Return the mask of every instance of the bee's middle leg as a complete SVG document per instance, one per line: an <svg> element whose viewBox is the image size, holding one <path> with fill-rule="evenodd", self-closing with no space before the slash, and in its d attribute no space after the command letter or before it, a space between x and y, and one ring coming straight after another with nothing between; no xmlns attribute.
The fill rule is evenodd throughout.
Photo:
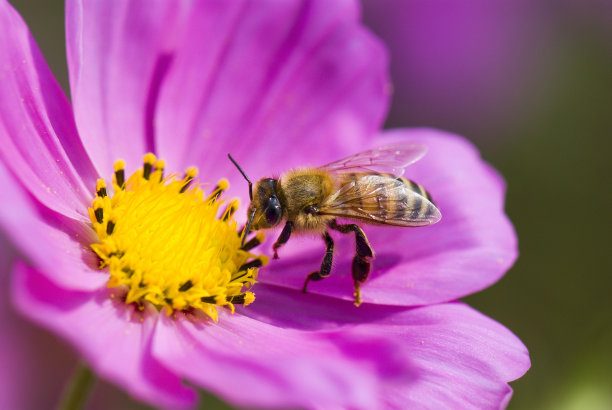
<svg viewBox="0 0 612 410"><path fill-rule="evenodd" d="M362 229L357 224L338 225L334 219L329 226L333 229L345 234L351 232L355 232L356 249L356 253L352 263L352 275L354 282L354 289L355 305L358 306L361 304L360 287L367 279L371 270L371 265L370 258L374 258L374 253Z"/></svg>
<svg viewBox="0 0 612 410"><path fill-rule="evenodd" d="M326 244L326 252L322 261L321 266L319 271L315 271L311 273L307 276L303 287L302 292L306 293L307 289L307 286L310 281L317 281L321 280L329 275L331 271L333 258L334 244L332 237L326 231L322 236L322 237Z"/></svg>

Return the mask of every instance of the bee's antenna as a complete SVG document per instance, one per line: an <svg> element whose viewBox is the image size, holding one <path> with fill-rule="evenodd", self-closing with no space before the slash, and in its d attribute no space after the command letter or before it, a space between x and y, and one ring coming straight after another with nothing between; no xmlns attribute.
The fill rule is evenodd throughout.
<svg viewBox="0 0 612 410"><path fill-rule="evenodd" d="M246 175L245 173L229 153L228 152L228 157L240 172L245 179L248 183L249 187L249 196L251 201L253 200L252 189L252 183ZM248 232L248 228L250 227L250 221L247 227L247 234ZM251 218L251 222L254 214L252 214Z"/></svg>
<svg viewBox="0 0 612 410"><path fill-rule="evenodd" d="M246 226L245 227L242 239L241 247L244 247L245 241L249 233L251 225L255 215L256 209L253 209L249 217L249 219Z"/></svg>

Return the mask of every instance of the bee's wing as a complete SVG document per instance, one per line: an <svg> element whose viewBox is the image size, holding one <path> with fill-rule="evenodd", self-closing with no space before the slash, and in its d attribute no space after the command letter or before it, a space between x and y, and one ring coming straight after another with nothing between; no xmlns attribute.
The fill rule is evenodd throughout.
<svg viewBox="0 0 612 410"><path fill-rule="evenodd" d="M409 187L403 181L388 176L371 174L361 176L345 184L324 203L319 211L321 214L360 220L367 222L409 227L429 225L438 222L441 218L441 213L426 194L417 192Z"/></svg>
<svg viewBox="0 0 612 410"><path fill-rule="evenodd" d="M345 171L378 172L389 173L399 177L404 173L404 168L417 161L423 157L427 150L427 146L419 143L396 143L398 144L380 147L361 152L340 160L319 167L334 173Z"/></svg>

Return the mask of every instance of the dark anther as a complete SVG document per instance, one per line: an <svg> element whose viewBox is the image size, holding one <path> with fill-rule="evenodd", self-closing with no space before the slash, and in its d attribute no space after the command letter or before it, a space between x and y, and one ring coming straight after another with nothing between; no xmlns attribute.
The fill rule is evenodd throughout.
<svg viewBox="0 0 612 410"><path fill-rule="evenodd" d="M131 278L135 272L134 270L129 267L125 266L127 267L123 267L122 270L125 274L126 273L128 278Z"/></svg>
<svg viewBox="0 0 612 410"><path fill-rule="evenodd" d="M152 164L150 163L146 163L145 161L143 169L143 175L144 179L149 180L151 172L152 172Z"/></svg>
<svg viewBox="0 0 612 410"><path fill-rule="evenodd" d="M260 259L255 259L251 261L244 264L239 267L238 271L249 270L247 269L253 268L260 267L264 264L263 263Z"/></svg>
<svg viewBox="0 0 612 410"><path fill-rule="evenodd" d="M240 294L242 295L230 296L226 297L226 301L235 304L244 304L245 302L245 294ZM202 296L201 301L205 303L216 304L216 297L214 296L206 296L208 297L203 297Z"/></svg>
<svg viewBox="0 0 612 410"><path fill-rule="evenodd" d="M225 298L228 302L236 304L244 304L245 302L245 294L240 294L242 295L238 295Z"/></svg>
<svg viewBox="0 0 612 410"><path fill-rule="evenodd" d="M166 298L164 299L167 304L172 305L173 301L174 300L170 298Z"/></svg>
<svg viewBox="0 0 612 410"><path fill-rule="evenodd" d="M161 168L156 168L157 171L159 171L159 176L160 174L159 180L160 184L163 180L164 176L164 169L163 167Z"/></svg>
<svg viewBox="0 0 612 410"><path fill-rule="evenodd" d="M194 178L188 177L187 177L185 182L183 186L181 188L179 192L179 193L183 193L187 190L190 185L190 184L193 179Z"/></svg>
<svg viewBox="0 0 612 410"><path fill-rule="evenodd" d="M210 201L214 202L215 201L220 197L223 191L218 184L213 190L209 196L208 196L207 200Z"/></svg>
<svg viewBox="0 0 612 410"><path fill-rule="evenodd" d="M232 276L231 281L233 282L246 276L247 276L248 272L247 271L243 271L241 272L237 272L240 273L236 276ZM245 283L247 282L242 282Z"/></svg>
<svg viewBox="0 0 612 410"><path fill-rule="evenodd" d="M222 219L224 222L228 220L234 214L237 209L234 205L230 205L226 210L223 215L223 217Z"/></svg>
<svg viewBox="0 0 612 410"><path fill-rule="evenodd" d="M103 198L107 196L107 192L105 187L98 189L97 194L98 197Z"/></svg>
<svg viewBox="0 0 612 410"><path fill-rule="evenodd" d="M108 257L115 257L122 258L125 254L125 252L123 251L117 251L109 253Z"/></svg>
<svg viewBox="0 0 612 410"><path fill-rule="evenodd" d="M188 290L194 286L194 285L191 280L186 281L184 284L180 286L179 290L180 292L184 292Z"/></svg>
<svg viewBox="0 0 612 410"><path fill-rule="evenodd" d="M258 237L256 236L253 238L244 244L245 245L240 248L244 251L248 251L254 248L260 244L261 243Z"/></svg>
<svg viewBox="0 0 612 410"><path fill-rule="evenodd" d="M202 296L201 301L205 303L215 304L216 302L216 297L214 296L209 296L207 297L203 297Z"/></svg>
<svg viewBox="0 0 612 410"><path fill-rule="evenodd" d="M107 235L111 235L113 232L115 225L115 223L114 222L109 220L107 224L107 226L106 231Z"/></svg>
<svg viewBox="0 0 612 410"><path fill-rule="evenodd" d="M124 187L125 181L125 177L124 170L122 169L115 171L115 175L117 184L122 190Z"/></svg>
<svg viewBox="0 0 612 410"><path fill-rule="evenodd" d="M96 208L94 212L96 219L97 222L101 224L103 221L103 208Z"/></svg>

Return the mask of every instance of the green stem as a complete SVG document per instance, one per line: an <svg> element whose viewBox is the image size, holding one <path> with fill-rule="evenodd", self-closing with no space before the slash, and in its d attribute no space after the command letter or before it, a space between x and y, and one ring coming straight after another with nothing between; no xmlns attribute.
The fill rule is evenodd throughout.
<svg viewBox="0 0 612 410"><path fill-rule="evenodd" d="M61 398L60 403L57 408L59 410L76 410L83 409L95 381L95 375L85 364L80 363L74 372L72 377Z"/></svg>

